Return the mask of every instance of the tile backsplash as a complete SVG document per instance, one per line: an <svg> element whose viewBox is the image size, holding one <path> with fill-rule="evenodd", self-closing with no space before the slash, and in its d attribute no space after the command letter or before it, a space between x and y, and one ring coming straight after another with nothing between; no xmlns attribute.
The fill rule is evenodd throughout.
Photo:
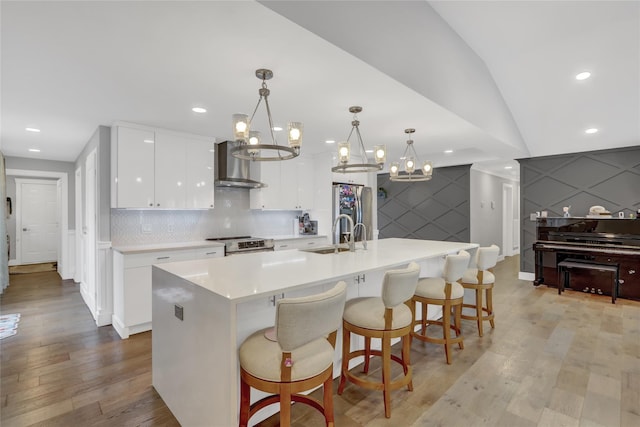
<svg viewBox="0 0 640 427"><path fill-rule="evenodd" d="M113 246L163 243L201 240L210 237L225 237L246 235L257 236L291 235L293 228L293 220L301 211L259 211L249 209L249 190L239 189L215 188L215 208L211 210L135 210L111 209L111 240Z"/></svg>

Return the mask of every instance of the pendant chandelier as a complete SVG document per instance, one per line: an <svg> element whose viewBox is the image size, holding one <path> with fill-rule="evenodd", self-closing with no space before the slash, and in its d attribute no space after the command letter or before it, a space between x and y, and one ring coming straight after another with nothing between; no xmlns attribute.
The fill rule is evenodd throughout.
<svg viewBox="0 0 640 427"><path fill-rule="evenodd" d="M362 112L362 107L358 106L353 106L348 109L353 115L352 128L346 142L342 142L338 143L338 165L330 169L334 172L349 173L372 172L381 170L385 161L386 155L386 150L384 145L378 145L374 147L374 162L369 161L362 139L359 129L359 121L356 114ZM359 152L362 163L349 163L351 155L351 146L349 141L354 131L355 129Z"/></svg>
<svg viewBox="0 0 640 427"><path fill-rule="evenodd" d="M230 151L233 156L242 159L260 161L275 161L292 159L299 155L304 125L300 122L288 122L288 146L278 145L274 133L274 127L268 100L270 92L265 82L273 77L273 72L268 69L258 69L255 73L258 78L262 80L262 85L259 91L260 97L251 117L245 114L234 114L232 118L232 124L234 139L241 143ZM259 106L263 100L266 108L271 144L263 143L261 133L252 129L252 123Z"/></svg>
<svg viewBox="0 0 640 427"><path fill-rule="evenodd" d="M427 181L432 179L433 169L431 161L424 161L422 164L421 169L416 170L416 164L419 163L412 139L407 139L407 146L401 159L404 159L404 172L400 171L400 162L392 162L389 171L391 181L408 182L414 182ZM415 129L410 128L405 130L405 133L410 135L414 133Z"/></svg>

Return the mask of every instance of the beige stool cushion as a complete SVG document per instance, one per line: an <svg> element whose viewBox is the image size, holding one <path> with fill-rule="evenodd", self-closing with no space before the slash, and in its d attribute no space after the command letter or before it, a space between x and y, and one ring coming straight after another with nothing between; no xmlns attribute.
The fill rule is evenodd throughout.
<svg viewBox="0 0 640 427"><path fill-rule="evenodd" d="M421 278L418 283L415 294L420 297L445 300L445 280L442 278ZM453 281L451 289L451 299L461 298L464 294L464 289L461 284Z"/></svg>
<svg viewBox="0 0 640 427"><path fill-rule="evenodd" d="M245 340L241 346L239 352L240 364L247 372L256 377L269 381L280 382L281 378L280 368L282 356L282 349L278 343L265 338L265 329L255 333ZM319 374L333 364L334 349L326 338L319 338L296 349L292 352L292 381L304 380Z"/></svg>
<svg viewBox="0 0 640 427"><path fill-rule="evenodd" d="M478 268L471 268L466 270L463 276L461 281L464 283L474 284L478 284L477 276L478 272ZM489 271L484 271L483 276L483 284L491 284L495 282L495 277L493 273Z"/></svg>
<svg viewBox="0 0 640 427"><path fill-rule="evenodd" d="M381 298L377 297L364 297L357 298L347 301L344 311L343 318L347 322L360 327L376 330L385 330L385 321L384 316L385 310L385 306ZM393 308L393 314L392 329L399 329L407 326L412 323L412 314L410 308L403 303Z"/></svg>

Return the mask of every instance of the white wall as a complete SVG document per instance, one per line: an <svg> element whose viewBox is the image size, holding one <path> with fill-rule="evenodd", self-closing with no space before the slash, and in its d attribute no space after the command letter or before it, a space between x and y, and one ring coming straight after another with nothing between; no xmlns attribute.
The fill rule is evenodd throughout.
<svg viewBox="0 0 640 427"><path fill-rule="evenodd" d="M511 224L519 217L518 205L520 188L519 181L508 179L471 168L470 195L470 211L471 217L470 231L471 241L484 246L495 244L501 247L501 254L505 254L503 246L503 220L502 216L503 208L503 184L513 185L513 204L514 218L509 219Z"/></svg>

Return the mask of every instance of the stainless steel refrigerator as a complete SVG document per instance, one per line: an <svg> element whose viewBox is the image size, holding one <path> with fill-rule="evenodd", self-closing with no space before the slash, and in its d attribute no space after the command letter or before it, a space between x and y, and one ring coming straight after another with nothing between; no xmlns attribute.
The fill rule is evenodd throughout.
<svg viewBox="0 0 640 427"><path fill-rule="evenodd" d="M333 184L333 224L338 215L343 214L347 214L352 218L354 225L358 223L363 223L366 228L366 240L371 240L373 235L372 212L372 189L361 185L347 184ZM349 239L349 224L347 219L341 218L333 234L333 243L343 243ZM354 237L356 242L363 240L364 235L364 231L362 227L357 227Z"/></svg>

